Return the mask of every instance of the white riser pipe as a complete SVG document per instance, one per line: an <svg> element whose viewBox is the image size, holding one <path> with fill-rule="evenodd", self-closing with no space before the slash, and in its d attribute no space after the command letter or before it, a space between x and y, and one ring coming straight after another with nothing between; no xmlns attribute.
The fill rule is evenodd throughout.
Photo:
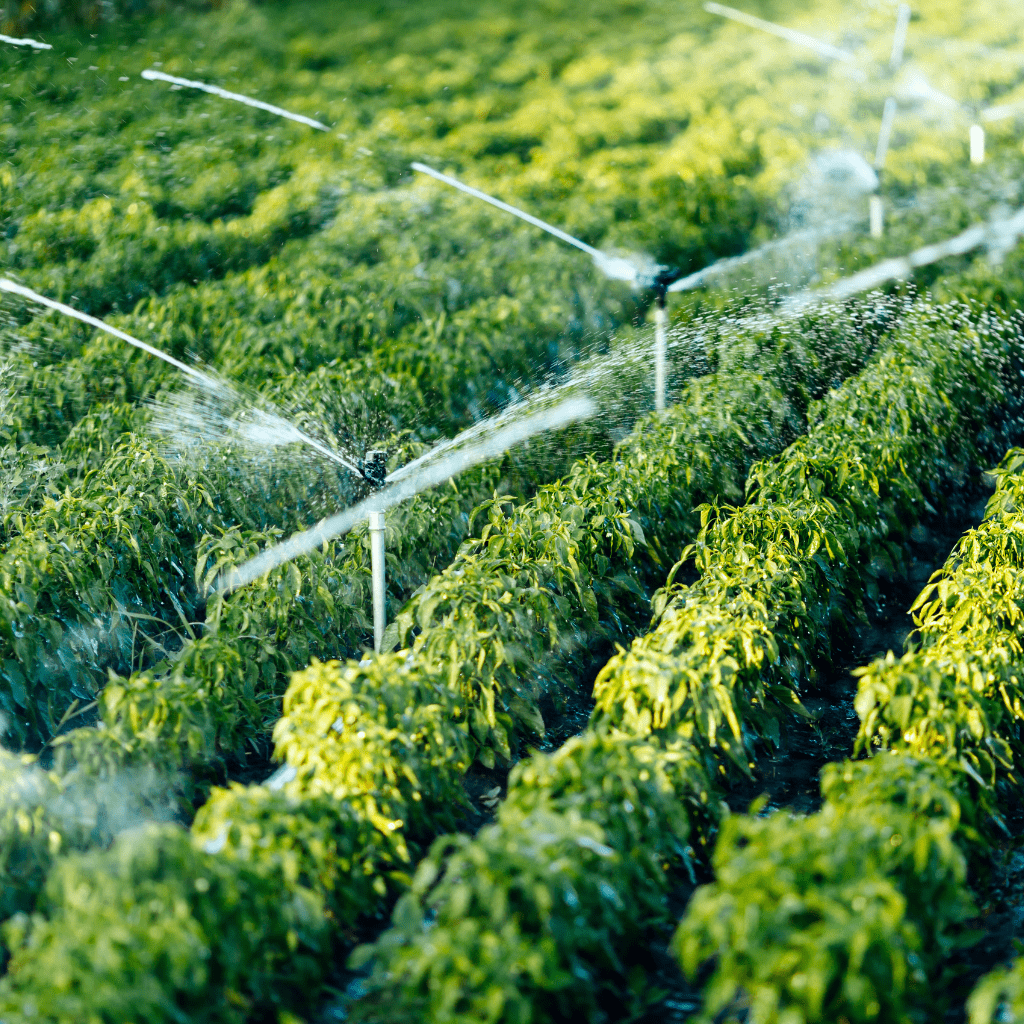
<svg viewBox="0 0 1024 1024"><path fill-rule="evenodd" d="M664 411L666 404L666 368L667 346L667 312L660 300L655 309L655 409L659 412Z"/></svg>
<svg viewBox="0 0 1024 1024"><path fill-rule="evenodd" d="M370 512L368 518L371 547L371 559L374 648L375 652L380 653L386 624L385 601L385 544L384 540L385 518L384 512Z"/></svg>
<svg viewBox="0 0 1024 1024"><path fill-rule="evenodd" d="M869 210L870 234L872 238L882 238L884 230L884 210L882 200L878 195L872 195L869 200Z"/></svg>
<svg viewBox="0 0 1024 1024"><path fill-rule="evenodd" d="M973 125L970 129L969 137L970 147L970 163L976 165L981 165L985 159L985 133L983 128L979 125Z"/></svg>

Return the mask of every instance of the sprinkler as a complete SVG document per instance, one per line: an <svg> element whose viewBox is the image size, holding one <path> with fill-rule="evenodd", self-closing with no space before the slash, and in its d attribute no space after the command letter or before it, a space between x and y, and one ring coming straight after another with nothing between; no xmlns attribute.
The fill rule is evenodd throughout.
<svg viewBox="0 0 1024 1024"><path fill-rule="evenodd" d="M26 38L17 38L4 34L0 33L0 42L6 43L11 45L26 46L40 50L48 50L53 49L51 45L37 40Z"/></svg>
<svg viewBox="0 0 1024 1024"><path fill-rule="evenodd" d="M894 97L889 96L885 101L875 155L874 166L880 182L882 172L885 165L897 109L897 103ZM874 238L881 238L884 230L884 210L881 196L876 193L870 196L869 205L870 236Z"/></svg>
<svg viewBox="0 0 1024 1024"><path fill-rule="evenodd" d="M985 155L985 135L984 128L977 124L970 126L969 138L970 163L974 165L980 165L984 163Z"/></svg>
<svg viewBox="0 0 1024 1024"><path fill-rule="evenodd" d="M492 420L493 430L483 436L474 436L474 442L433 463L423 465L415 472L391 483L362 501L264 551L241 566L227 569L213 584L213 590L229 592L247 584L272 569L321 546L324 542L348 532L372 512L383 512L422 491L440 484L471 467L501 454L514 445L542 431L555 430L596 415L597 407L587 398L582 396L568 399L553 407L540 410L515 422L501 423L499 418Z"/></svg>
<svg viewBox="0 0 1024 1024"><path fill-rule="evenodd" d="M141 72L141 77L147 80L168 82L175 89L186 88L195 89L249 106L269 112L293 121L324 131L330 131L329 127L316 120L254 98L225 90L220 87L171 75L152 69Z"/></svg>
<svg viewBox="0 0 1024 1024"><path fill-rule="evenodd" d="M655 293L655 410L660 413L664 411L666 404L667 325L666 297L670 285L683 276L681 272L672 268L661 267L650 283Z"/></svg>
<svg viewBox="0 0 1024 1024"><path fill-rule="evenodd" d="M368 512L368 522L371 546L372 607L374 640L374 651L380 654L386 622L385 589L385 512L377 510ZM364 479L373 486L374 490L380 490L385 484L387 452L379 449L367 450L364 460L359 460L359 467Z"/></svg>
<svg viewBox="0 0 1024 1024"><path fill-rule="evenodd" d="M372 449L367 451L364 458L358 461L359 471L363 478L377 490L384 485L387 476L386 465L388 453L384 450Z"/></svg>
<svg viewBox="0 0 1024 1024"><path fill-rule="evenodd" d="M902 65L908 29L912 12L910 6L902 2L898 7L897 18L889 64L889 69L892 74L898 71Z"/></svg>
<svg viewBox="0 0 1024 1024"><path fill-rule="evenodd" d="M745 12L709 0L703 5L706 11L784 39L798 46L812 50L824 58L849 62L854 59L854 54L808 35L778 24L750 15Z"/></svg>
<svg viewBox="0 0 1024 1024"><path fill-rule="evenodd" d="M659 412L665 409L665 381L667 334L666 293L672 283L683 277L682 272L660 265L652 272L623 257L612 255L587 244L562 230L522 210L419 162L412 162L411 167L416 170L528 222L591 256L596 267L609 279L626 281L636 289L653 289L656 297L655 322L655 407Z"/></svg>

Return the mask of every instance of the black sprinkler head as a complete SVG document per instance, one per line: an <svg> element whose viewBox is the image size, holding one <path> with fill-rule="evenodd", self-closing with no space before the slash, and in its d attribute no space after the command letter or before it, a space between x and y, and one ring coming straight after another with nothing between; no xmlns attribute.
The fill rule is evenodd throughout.
<svg viewBox="0 0 1024 1024"><path fill-rule="evenodd" d="M653 276L642 278L642 287L652 290L655 294L657 305L663 308L665 305L667 289L675 281L684 276L683 272L674 268L663 266L659 266L657 271Z"/></svg>
<svg viewBox="0 0 1024 1024"><path fill-rule="evenodd" d="M384 485L387 473L386 469L387 455L386 450L367 450L365 458L359 461L359 468L365 480L377 489Z"/></svg>

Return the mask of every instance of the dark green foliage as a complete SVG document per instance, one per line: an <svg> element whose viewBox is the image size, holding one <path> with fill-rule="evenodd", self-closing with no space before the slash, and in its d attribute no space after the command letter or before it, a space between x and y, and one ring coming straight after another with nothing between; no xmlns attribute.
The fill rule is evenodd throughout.
<svg viewBox="0 0 1024 1024"><path fill-rule="evenodd" d="M579 254L408 171L409 159L428 159L603 246L643 250L686 271L746 249L800 219L785 196L822 136L770 95L793 95L836 116L855 149L874 84L863 86L853 117L831 79L743 42L700 9L673 2L502 5L234 4L206 17L149 4L63 2L0 7L5 29L45 33L54 51L0 49L0 272L87 310L187 361L197 359L340 451L388 447L393 466L574 368L597 390L601 419L479 469L388 514L390 654L356 661L369 644L367 535L360 530L226 598L207 592L217 572L364 493L347 475L288 454L278 460L164 433L160 448L139 439L164 415L189 410L175 371L82 326L4 299L0 470L0 706L11 745L55 744L63 775L5 761L0 810L6 939L15 953L0 993L4 1021L283 1021L313 1000L332 949L412 885L382 949L396 973L376 994L393 1017L518 1020L633 1012L642 998L626 952L649 923L665 922L664 888L710 846L720 809L709 777L776 742L829 650L836 620L857 613L857 594L900 558L906 531L999 433L982 430L1011 375L999 344L945 322L970 310L911 316L895 353L831 396L910 311L905 301L719 330L714 296L675 311L671 413L652 420L644 297L602 280ZM870 1010L869 985L888 986L886 1013L921 991L913 957L938 957L967 903L952 885L963 868L949 835L975 849L993 803L981 781L1009 780L1018 741L1001 737L1017 706L994 693L1014 662L1011 597L983 608L984 566L959 610L1009 623L990 676L933 674L936 707L959 698L959 718L934 729L955 753L935 768L887 757L850 783L825 782L851 836L875 829L877 840L836 849L830 908L840 920L844 872L881 872L873 946L817 943L848 970L848 1005ZM655 639L621 656L602 678L604 704L585 738L521 764L497 821L476 839L440 840L414 884L409 877L438 832L464 824L463 776L475 759L500 766L569 729L561 719L612 647L640 633L668 568L696 537L680 576L657 594ZM215 788L189 836L174 827L123 832L131 819L156 814L151 777L118 813L112 795L150 769L167 792L196 800L264 747L287 688L278 746L297 776L281 788ZM880 244L859 239L836 247L845 269L966 226L982 206L941 193L920 199ZM148 65L231 87L327 121L324 134L219 99L140 80ZM886 189L942 178L960 152L928 138L904 143ZM1004 273L968 267L945 292L1004 302L1015 294ZM906 843L891 853L882 834L891 817L933 857L917 890ZM889 704L880 688L875 738L896 742L907 701ZM1016 140L990 131L1005 179L1017 180ZM896 913L904 889L939 909L933 918ZM781 462L748 469L807 429L812 433ZM972 24L964 35L982 47L997 40ZM986 97L1013 85L986 71Z"/></svg>
<svg viewBox="0 0 1024 1024"><path fill-rule="evenodd" d="M891 654L858 671L859 748L891 747L868 761L828 767L823 774L824 810L804 819L776 813L766 820L730 819L716 850L716 883L699 890L676 936L677 953L691 975L707 957L717 956L708 992L706 1018L726 1008L734 1015L747 999L751 1021L916 1020L941 1010L943 962L959 941L970 941L961 926L974 913L964 881L968 861L981 865L1003 826L999 811L1018 784L1014 772L1019 745L1021 650L1017 635L1020 514L1021 451L1012 449L995 473L997 487L983 524L966 534L917 601L920 646L898 659ZM969 1006L974 1024L1012 1017L1017 1012L1019 965L982 981Z"/></svg>
<svg viewBox="0 0 1024 1024"><path fill-rule="evenodd" d="M925 1020L937 964L957 946L957 927L976 912L964 887L966 861L955 840L959 814L955 796L935 782L923 801L888 802L865 799L855 784L850 789L855 801L834 800L830 795L820 813L801 819L780 812L763 819L741 816L727 818L719 835L714 856L715 884L699 888L675 937L675 952L691 977L708 957L716 957L714 973L706 991L702 1019L738 1020L740 1001L748 1006L749 1019L760 1022ZM904 766L919 791L923 786L917 763ZM897 759L882 758L875 774ZM858 765L846 768L851 782Z"/></svg>
<svg viewBox="0 0 1024 1024"><path fill-rule="evenodd" d="M912 317L893 346L809 413L812 428L778 459L755 465L748 480L751 502L738 509L705 508L702 533L682 557L693 560L700 577L691 585L675 583L657 594L653 603L659 626L609 662L594 685L600 721L644 735L661 730L681 734L710 752L720 749L742 771L748 770L758 740L778 745L780 721L799 709L799 691L829 658L833 630L858 613L860 587L872 593L874 573L901 561L901 546L944 484L962 478L973 456L974 438L1000 398L997 353L985 354L976 337L947 334L931 340Z"/></svg>
<svg viewBox="0 0 1024 1024"><path fill-rule="evenodd" d="M392 929L359 958L378 958L370 995L356 1009L364 1020L544 1021L573 1015L597 1020L604 998L634 1009L640 995L623 953L639 940L638 925L661 920L667 867L684 865L713 835L716 779L729 763L743 771L753 769L759 740L777 744L788 719L804 712L798 696L827 657L837 620L857 612L857 590L879 553L899 557L899 543L928 508L921 488L933 495L969 463L977 430L1000 397L997 354L985 361L971 336L915 337L913 321L905 334L810 412L811 430L776 458L757 464L750 473L751 503L736 509L703 508L702 530L683 558L693 558L700 577L692 585L671 584L655 596L656 627L608 663L595 684L596 707L586 739L567 743L553 760L539 755L515 768L496 824L474 837L439 840L395 914ZM816 842L835 856L835 867L774 878L764 851L780 843L768 824L762 845L739 819L728 819L715 856L720 881L694 903L682 952L691 972L717 953L708 1015L729 1006L742 989L753 998L759 1020L772 1021L806 1001L808 1020L837 1006L870 1019L890 990L897 1007L924 991L925 974L906 967L911 957L939 959L972 906L961 890L967 862L952 837L960 821L955 796L940 799L938 825L931 824L933 795L926 789L896 823L908 835L895 872L910 878L915 857L932 870L919 893L927 905L944 907L935 922L909 918L897 881L851 893L866 865L889 863L891 810L856 806L841 821L828 811L778 856L787 863ZM659 777L688 820L663 819L654 797L611 796L622 779L615 758L640 761L628 776L645 784ZM822 959L791 998L772 1000L776 985L789 980L810 950ZM730 891L731 866L748 840L755 852L735 870L736 887L751 879L751 896ZM603 859L578 846L586 822L606 851ZM863 961L868 965L841 999L830 989ZM816 932L794 894L798 891L826 923ZM953 413L946 390L970 393L961 418ZM765 914L744 916L755 897L764 903ZM556 884L573 885L571 899L549 891ZM868 926L858 914L870 904L875 918ZM784 950L760 955L777 936ZM842 909L846 897L859 901L853 914ZM612 908L627 879L629 896Z"/></svg>
<svg viewBox="0 0 1024 1024"><path fill-rule="evenodd" d="M140 626L143 638L166 631L196 608L196 595L188 573L190 546L212 506L202 478L179 480L167 464L135 439L117 448L98 470L89 473L75 494L46 498L37 511L8 517L10 539L0 560L0 632L3 662L0 707L8 717L8 727L21 743L37 744L51 735L73 700L92 700L105 677L104 665L131 667Z"/></svg>
<svg viewBox="0 0 1024 1024"><path fill-rule="evenodd" d="M685 749L669 751L635 742L629 737L588 736L567 742L555 755L538 755L514 769L496 824L484 827L475 837L449 836L436 841L395 911L391 928L374 947L356 952L356 964L374 955L381 959L373 984L382 991L356 1008L360 1020L522 1021L579 1016L590 1021L601 1018L600 1002L611 979L622 979L626 972L620 954L639 938L642 923L663 917L669 865L688 862L691 822L711 823L718 811L709 801L707 778ZM638 1000L640 975L623 983L616 995L627 1005Z"/></svg>
<svg viewBox="0 0 1024 1024"><path fill-rule="evenodd" d="M13 953L6 977L0 980L0 1010L6 1020L22 1023L35 1020L120 1022L125 1020L239 1022L296 999L319 974L326 941L321 905L311 891L287 884L280 862L245 863L201 852L188 834L175 826L151 826L121 834L110 850L63 858L49 878L38 906L41 917L16 916L3 927Z"/></svg>

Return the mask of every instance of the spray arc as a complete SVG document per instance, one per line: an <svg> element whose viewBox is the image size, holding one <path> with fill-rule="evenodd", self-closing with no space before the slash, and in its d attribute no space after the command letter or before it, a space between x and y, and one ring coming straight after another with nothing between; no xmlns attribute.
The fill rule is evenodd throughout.
<svg viewBox="0 0 1024 1024"><path fill-rule="evenodd" d="M666 295L673 283L683 277L682 271L660 265L645 269L633 261L598 249L539 218L420 162L413 162L410 167L515 216L535 226L590 255L597 269L609 279L628 282L634 289L653 291L655 298L655 377L654 386L656 411L663 412L666 404L667 328Z"/></svg>

